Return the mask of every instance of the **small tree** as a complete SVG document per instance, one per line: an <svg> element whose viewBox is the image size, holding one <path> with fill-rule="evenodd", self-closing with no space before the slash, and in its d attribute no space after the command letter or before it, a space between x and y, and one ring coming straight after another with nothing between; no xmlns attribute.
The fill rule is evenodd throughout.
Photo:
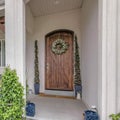
<svg viewBox="0 0 120 120"><path fill-rule="evenodd" d="M77 36L75 36L75 56L73 57L75 57L74 61L75 59L74 68L74 78L75 92L75 97L77 94L77 92L79 92L81 96L82 99L82 83L81 79L80 66L80 60L79 51L79 47L77 41Z"/></svg>
<svg viewBox="0 0 120 120"><path fill-rule="evenodd" d="M39 74L38 61L38 49L37 40L35 40L35 61L34 62L35 66L34 67L35 70L34 73L35 71L34 76L35 74L34 78L34 82L38 84L39 84L40 80L39 82Z"/></svg>
<svg viewBox="0 0 120 120"><path fill-rule="evenodd" d="M23 98L24 94L24 90L23 86L19 83L18 79L19 79L17 75L15 70L11 70L8 66L5 70L5 71L2 76L2 80L0 94L0 120L22 120L22 117L24 110L23 108L25 104L24 105L24 100Z"/></svg>
<svg viewBox="0 0 120 120"><path fill-rule="evenodd" d="M81 85L81 80L80 67L80 60L79 51L79 47L77 41L77 37L75 35L75 69L74 82L75 85Z"/></svg>
<svg viewBox="0 0 120 120"><path fill-rule="evenodd" d="M34 65L35 63L34 68L34 88L35 94L39 94L40 85L39 82L40 82L39 77L39 71L38 62L39 64L38 59L38 49L37 40L35 40L35 56Z"/></svg>

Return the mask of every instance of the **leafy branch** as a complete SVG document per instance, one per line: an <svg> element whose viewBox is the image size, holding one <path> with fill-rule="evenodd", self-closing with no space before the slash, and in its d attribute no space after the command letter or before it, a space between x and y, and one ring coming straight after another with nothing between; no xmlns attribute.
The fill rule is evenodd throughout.
<svg viewBox="0 0 120 120"><path fill-rule="evenodd" d="M118 114L112 114L108 117L112 118L112 120L120 120L120 113L116 113Z"/></svg>

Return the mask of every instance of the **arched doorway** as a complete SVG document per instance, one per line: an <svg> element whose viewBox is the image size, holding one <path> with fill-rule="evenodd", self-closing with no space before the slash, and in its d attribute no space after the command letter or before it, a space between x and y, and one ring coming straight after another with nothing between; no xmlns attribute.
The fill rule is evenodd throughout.
<svg viewBox="0 0 120 120"><path fill-rule="evenodd" d="M74 32L69 30L58 30L51 32L46 35L45 48L46 52L45 59L45 89L48 90L56 90L69 91L73 91L73 38Z"/></svg>

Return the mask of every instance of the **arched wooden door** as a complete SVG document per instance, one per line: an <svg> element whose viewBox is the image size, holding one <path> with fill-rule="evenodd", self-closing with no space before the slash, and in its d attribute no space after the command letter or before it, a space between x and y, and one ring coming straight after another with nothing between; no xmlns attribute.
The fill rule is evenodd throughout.
<svg viewBox="0 0 120 120"><path fill-rule="evenodd" d="M46 36L45 48L46 50L45 67L45 89L48 90L67 90L72 91L73 89L73 33L72 31L60 30L58 31L57 31L50 33L47 35ZM64 50L63 46L67 46L65 48ZM59 53L62 52L62 49L64 53Z"/></svg>

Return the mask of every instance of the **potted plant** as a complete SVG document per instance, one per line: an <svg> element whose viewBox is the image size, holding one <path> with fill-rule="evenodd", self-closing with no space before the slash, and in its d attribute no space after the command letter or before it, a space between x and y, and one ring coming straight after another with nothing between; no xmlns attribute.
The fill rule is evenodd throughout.
<svg viewBox="0 0 120 120"><path fill-rule="evenodd" d="M77 41L77 36L75 36L75 61L74 65L75 63L74 68L74 73L75 71L74 78L74 82L75 94L76 98L77 97L77 93L81 95L79 96L82 97L82 85L81 80L80 67L80 62L79 49Z"/></svg>
<svg viewBox="0 0 120 120"><path fill-rule="evenodd" d="M116 113L118 114L112 114L108 117L112 118L112 120L120 120L120 113Z"/></svg>
<svg viewBox="0 0 120 120"><path fill-rule="evenodd" d="M25 103L25 102L23 98L24 96L24 89L20 82L19 83L19 79L15 70L11 70L10 67L6 67L4 72L2 76L1 88L0 93L0 119L3 120L21 120L23 119L24 109L23 110Z"/></svg>
<svg viewBox="0 0 120 120"><path fill-rule="evenodd" d="M34 88L35 94L39 94L40 85L39 74L38 60L38 49L37 40L35 40L35 54L34 67Z"/></svg>

